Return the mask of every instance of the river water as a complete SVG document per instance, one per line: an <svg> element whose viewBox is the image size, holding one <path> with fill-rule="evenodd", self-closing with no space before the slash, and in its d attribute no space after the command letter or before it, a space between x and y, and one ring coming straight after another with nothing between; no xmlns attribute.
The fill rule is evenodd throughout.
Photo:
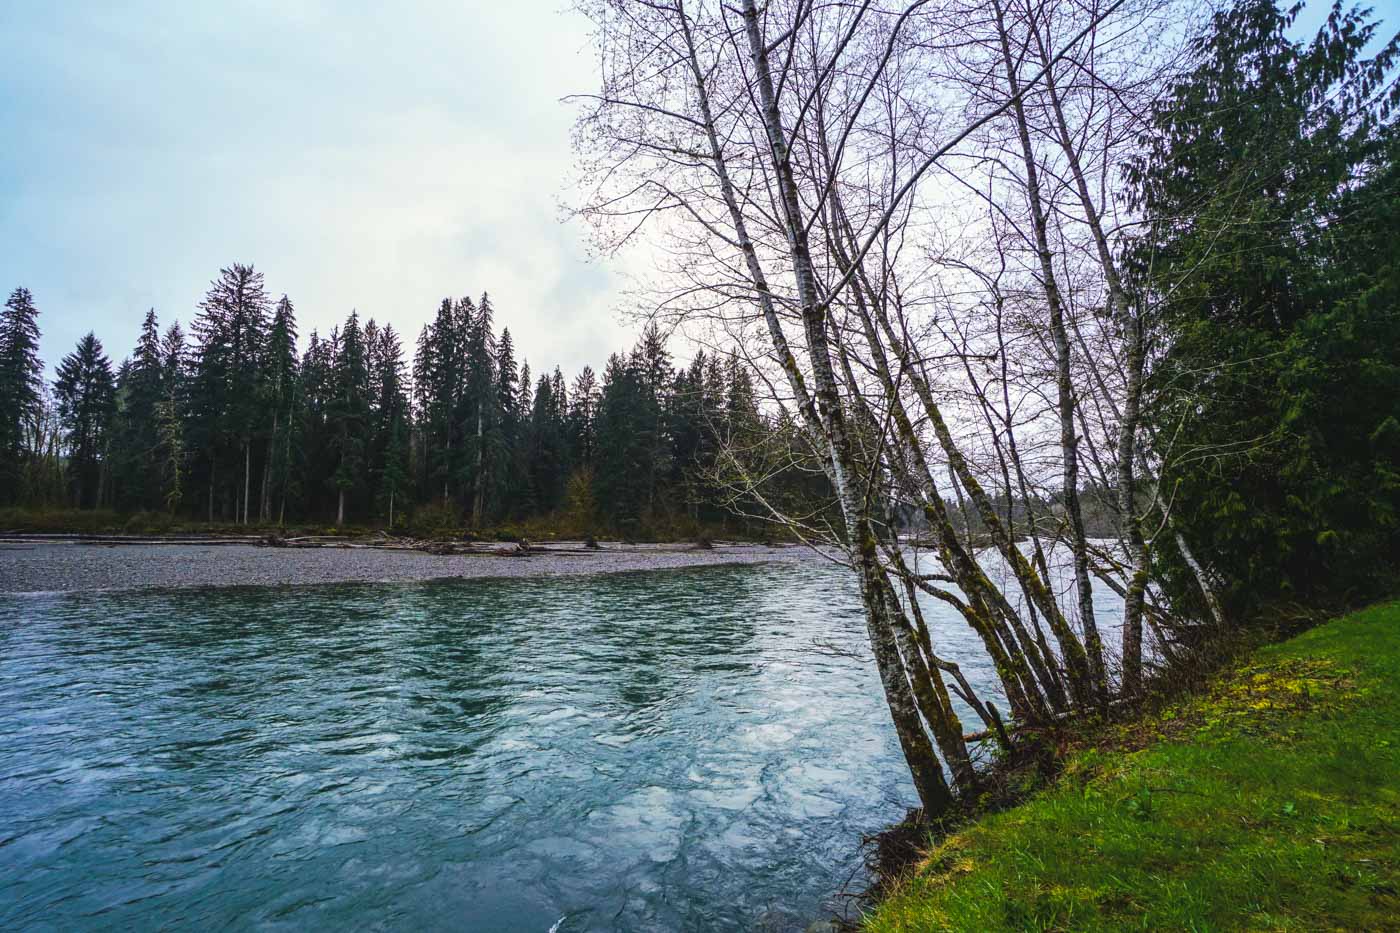
<svg viewBox="0 0 1400 933"><path fill-rule="evenodd" d="M897 820L914 801L866 648L858 601L849 574L816 560L790 564L545 579L0 596L0 929L183 929L624 930L799 929L820 917L860 864L859 838ZM966 627L945 616L939 644L979 683L991 676Z"/></svg>

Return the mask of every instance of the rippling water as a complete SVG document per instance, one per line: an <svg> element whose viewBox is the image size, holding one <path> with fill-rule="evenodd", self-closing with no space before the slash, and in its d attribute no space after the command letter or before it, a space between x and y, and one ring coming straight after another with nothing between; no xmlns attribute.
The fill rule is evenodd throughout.
<svg viewBox="0 0 1400 933"><path fill-rule="evenodd" d="M841 652L865 650L858 602L847 574L812 563L554 579L0 597L0 928L197 928L557 930L799 929L816 917L859 865L859 837L899 818L913 800L871 664ZM989 676L961 626L949 626L942 642L977 682Z"/></svg>

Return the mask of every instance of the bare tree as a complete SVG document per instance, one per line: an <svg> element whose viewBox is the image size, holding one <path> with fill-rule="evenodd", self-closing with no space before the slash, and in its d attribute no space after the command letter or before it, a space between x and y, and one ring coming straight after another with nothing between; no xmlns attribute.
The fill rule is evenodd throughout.
<svg viewBox="0 0 1400 933"><path fill-rule="evenodd" d="M707 0L584 0L597 32L602 88L582 97L576 136L584 192L579 207L605 249L646 248L657 265L646 296L649 311L734 348L757 367L781 431L768 441L728 446L719 471L734 497L851 568L859 584L871 649L898 736L925 810L938 811L978 785L955 700L1004 744L1016 741L994 707L940 651L925 600L951 607L971 627L992 660L1015 721L1034 724L1107 703L1112 685L1094 604L1093 580L1106 576L1121 593L1138 635L1124 634L1125 688L1138 690L1148 562L1135 471L1145 340L1113 252L1114 171L1142 110L1143 74L1169 60L1139 42L1137 31L1161 6L996 0L990 10L947 0L913 0L893 8L788 0L727 6ZM778 469L813 470L828 481L834 508L799 511L766 493ZM1092 543L1080 499L1086 475L1116 490L1118 539L1105 548ZM902 527L917 513L933 567Z"/></svg>

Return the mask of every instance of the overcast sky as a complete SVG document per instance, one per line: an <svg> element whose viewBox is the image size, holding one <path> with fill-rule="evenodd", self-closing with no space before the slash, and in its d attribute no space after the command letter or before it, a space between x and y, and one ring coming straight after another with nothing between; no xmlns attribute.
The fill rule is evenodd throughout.
<svg viewBox="0 0 1400 933"><path fill-rule="evenodd" d="M559 98L596 87L586 23L561 0L428 0L407 4L330 0L241 0L227 3L87 0L0 0L0 217L0 291L29 287L41 312L43 357L52 365L91 328L116 362L130 352L144 310L154 305L164 326L177 317L188 324L210 279L231 262L251 262L264 272L270 293L293 297L304 336L314 327L326 333L353 308L399 329L407 350L443 296L490 292L497 314L537 373L558 363L569 373L631 343L634 326L618 320L620 277L615 264L589 262L579 226L560 222L559 204L573 160L568 145L573 112ZM1326 3L1314 0L1296 32L1308 36L1325 17ZM1398 0L1380 0L1376 8L1392 22Z"/></svg>
<svg viewBox="0 0 1400 933"><path fill-rule="evenodd" d="M115 362L130 353L143 313L154 305L163 324L189 321L210 279L233 261L256 264L274 297L287 292L296 305L304 339L313 327L326 332L353 308L399 329L407 351L443 296L490 292L497 314L535 370L559 364L569 373L630 342L633 328L615 314L620 284L607 263L589 262L581 228L561 223L558 205L572 160L568 142L573 111L558 98L595 86L586 23L557 0L390 3L268 0L235 3L2 0L0 30L7 40L0 71L0 288L29 287L41 312L42 352L51 365L90 329L96 332Z"/></svg>

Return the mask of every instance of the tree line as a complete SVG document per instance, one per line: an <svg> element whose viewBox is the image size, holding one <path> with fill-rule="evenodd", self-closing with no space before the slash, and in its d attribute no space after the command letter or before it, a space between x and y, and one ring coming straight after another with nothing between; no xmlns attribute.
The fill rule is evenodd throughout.
<svg viewBox="0 0 1400 933"><path fill-rule="evenodd" d="M147 312L132 353L115 366L98 338L89 332L59 364L52 385L46 384L38 351L39 314L29 290L14 289L0 316L0 467L5 505L158 512L222 523L321 522L427 526L489 528L550 515L575 533L675 534L735 523L730 492L719 479L718 453L735 438L774 435L757 403L750 368L734 356L698 351L688 365L676 366L657 325L648 326L630 352L612 354L600 375L587 365L569 382L558 367L534 377L505 326L498 330L490 297L445 299L418 336L411 364L395 328L352 313L327 335L313 331L300 351L296 310L286 294L273 301L260 271L234 263L213 280L187 335L177 320L162 330L154 309Z"/></svg>

